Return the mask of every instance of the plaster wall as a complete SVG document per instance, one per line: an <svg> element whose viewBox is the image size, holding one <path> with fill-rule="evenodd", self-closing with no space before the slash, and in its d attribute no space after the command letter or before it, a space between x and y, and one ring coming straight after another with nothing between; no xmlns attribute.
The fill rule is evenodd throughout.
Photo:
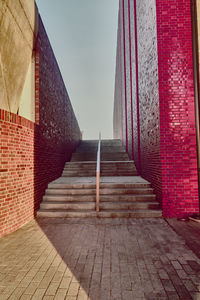
<svg viewBox="0 0 200 300"><path fill-rule="evenodd" d="M18 114L21 116L34 122L35 120L35 57L33 56L29 64L29 65L26 77L21 95L19 103Z"/></svg>

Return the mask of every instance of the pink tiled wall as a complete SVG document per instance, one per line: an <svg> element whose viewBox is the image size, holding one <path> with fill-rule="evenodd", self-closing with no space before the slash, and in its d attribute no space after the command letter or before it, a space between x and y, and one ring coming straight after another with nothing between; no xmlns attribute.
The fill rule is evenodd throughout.
<svg viewBox="0 0 200 300"><path fill-rule="evenodd" d="M164 217L180 217L198 212L199 201L198 196L197 161L196 144L194 94L192 47L191 18L190 1L180 0L176 1L168 0L119 0L119 22L116 67L115 104L114 113L114 129L116 138L121 138L129 153L130 157L133 157L142 176L152 183L158 199L161 203Z"/></svg>
<svg viewBox="0 0 200 300"><path fill-rule="evenodd" d="M193 68L192 42L191 21L191 12L190 1L182 0L177 1L167 0L156 1L157 17L158 51L159 87L160 115L161 156L162 172L162 198L163 212L164 216L181 216L198 212L198 191L197 168L196 138L195 125L194 91Z"/></svg>

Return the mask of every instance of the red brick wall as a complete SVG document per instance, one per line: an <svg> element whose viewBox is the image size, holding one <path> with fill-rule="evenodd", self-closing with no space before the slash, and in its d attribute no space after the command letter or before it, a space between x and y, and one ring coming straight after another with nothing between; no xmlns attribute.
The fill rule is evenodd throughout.
<svg viewBox="0 0 200 300"><path fill-rule="evenodd" d="M61 175L66 160L69 160L72 152L79 142L80 138L80 130L71 105L62 77L47 36L40 19L38 37L36 51L36 124L21 117L4 111L0 111L0 216L0 237L15 230L33 218L36 211L38 209L48 183L57 178Z"/></svg>
<svg viewBox="0 0 200 300"><path fill-rule="evenodd" d="M162 193L163 215L170 217L188 215L198 211L198 191L197 168L196 140L195 123L194 93L193 70L192 39L191 24L191 14L190 1L182 0L177 1L169 0L157 0L157 21L158 43L159 88L160 108L161 163L162 165Z"/></svg>
<svg viewBox="0 0 200 300"><path fill-rule="evenodd" d="M34 213L34 123L27 120L16 115L0 110L0 236L13 231L32 218Z"/></svg>
<svg viewBox="0 0 200 300"><path fill-rule="evenodd" d="M116 138L123 138L124 145L128 145L129 155L131 142L133 146L134 158L138 169L143 177L151 182L158 199L161 203L164 217L180 217L192 214L199 211L196 143L193 72L192 45L191 16L190 1L182 0L156 0L120 0L120 15L119 30L123 38L118 38L117 55L115 106L114 112L118 112L114 117L114 131L118 134L122 123L128 133L126 137L114 134ZM127 110L127 127L125 114L119 112L124 105ZM129 17L127 12L130 8L130 27L127 26ZM131 50L131 58L129 63L127 49ZM125 20L123 23L123 8L125 12ZM134 129L131 135L131 120ZM119 84L121 77L122 89ZM123 51L123 40L125 47ZM122 48L121 54L118 50ZM124 68L126 73L124 78ZM122 93L120 98L120 88ZM130 111L132 108L132 117Z"/></svg>
<svg viewBox="0 0 200 300"><path fill-rule="evenodd" d="M116 75L114 115L114 127L115 137L123 139L123 145L128 145L127 149L130 157L134 159L138 170L144 178L151 182L157 195L158 200L161 200L161 177L160 154L160 135L159 112L158 81L157 46L156 13L156 9L155 2L151 0L134 1L126 0L120 0L119 13L117 52L116 67ZM121 102L124 102L124 106L127 107L127 127L125 121L120 121L126 117L122 112L122 107ZM120 135L121 123L127 132L127 143L124 141L126 134ZM124 76L123 65L125 65L126 72L126 76ZM120 85L120 79L122 82L122 89ZM120 32L122 37L118 37ZM125 93L127 102L125 102Z"/></svg>

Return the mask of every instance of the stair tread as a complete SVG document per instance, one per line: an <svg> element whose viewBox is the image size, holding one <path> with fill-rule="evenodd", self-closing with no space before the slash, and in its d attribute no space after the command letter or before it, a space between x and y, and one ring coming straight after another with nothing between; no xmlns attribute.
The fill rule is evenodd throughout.
<svg viewBox="0 0 200 300"><path fill-rule="evenodd" d="M152 194L102 194L101 197L104 198L109 197L107 198L112 198L116 196L120 196L122 197L123 195L131 198L132 197L137 197L135 196L139 197L137 196L142 197L151 197L156 195ZM64 196L87 196L84 194L67 194ZM55 194L46 194L43 196L54 197L55 197ZM63 194L57 194L57 197L63 197ZM91 194L88 196L92 196Z"/></svg>
<svg viewBox="0 0 200 300"><path fill-rule="evenodd" d="M84 205L82 204L88 204L95 203L95 201L83 201L85 202L81 201L73 201L75 202L71 201L51 201L45 200L47 201L42 202L46 204L52 204L50 205L57 204L55 205L59 204L57 205L62 204L67 204L65 205L69 204L70 205L75 204L79 205L78 204Z"/></svg>
<svg viewBox="0 0 200 300"><path fill-rule="evenodd" d="M103 212L112 212L110 211L117 212L128 212L132 213L133 211L134 210L128 209L110 209L112 210L100 211ZM147 209L139 209L134 212L140 213L141 211L142 213L147 212L155 212L155 213L159 212L159 210Z"/></svg>
<svg viewBox="0 0 200 300"><path fill-rule="evenodd" d="M120 163L128 164L126 163L130 164L134 163L134 160L129 160L124 162L123 160L116 161L114 160L112 161L101 161L101 163L106 164L110 164L112 163L117 164L122 164ZM96 164L96 160L92 161L80 161L74 162L76 161L71 162L73 161L66 162L66 164Z"/></svg>
<svg viewBox="0 0 200 300"><path fill-rule="evenodd" d="M48 188L62 189L63 188L67 189L76 188L87 188L85 187L91 188L95 188L96 186L96 184L94 183L73 183L69 184L65 183L50 183L48 186ZM135 184L113 183L109 184L103 183L100 182L101 189L102 188L106 188L110 186L110 188L123 188L121 187L127 188L144 189L148 189L150 188L150 184L139 184L133 183Z"/></svg>
<svg viewBox="0 0 200 300"><path fill-rule="evenodd" d="M132 205L130 204L138 205L136 204L153 205L160 205L159 202L154 201L145 203L147 202L143 201L145 202L139 201L132 201L134 202L126 201L100 201L100 204L116 204L118 205L123 204ZM61 201L63 200L55 201L48 201L48 199L41 203L50 204L82 204L87 204L96 203L95 199L92 201L75 201L77 200L71 201Z"/></svg>
<svg viewBox="0 0 200 300"><path fill-rule="evenodd" d="M60 209L43 209L43 208L38 211L40 212L61 212L68 213L66 212L82 213L87 212L96 213L96 211L87 209L75 210L70 209L66 211L64 211ZM111 209L113 210L100 211L100 213L114 212L123 213L133 213L133 212L133 210L127 209ZM161 210L145 209L139 209L135 211L134 212L137 213L145 213L150 212L148 213L153 213L157 214L157 213L161 212Z"/></svg>
<svg viewBox="0 0 200 300"><path fill-rule="evenodd" d="M118 202L114 201L108 201L110 202L104 201L100 201L100 204L125 204L129 205L133 204L135 205L140 204L149 205L147 204L153 205L151 204L156 205L154 204L158 205L157 204L159 205L159 202L154 202L156 201L148 203L144 202L140 202L134 201L135 202L123 201L116 201Z"/></svg>
<svg viewBox="0 0 200 300"><path fill-rule="evenodd" d="M72 155L70 162L66 162L63 171L62 176L58 179L48 184L38 215L42 217L83 217L98 217L102 218L127 217L159 217L163 214L160 208L160 204L156 201L156 197L150 183L139 176L134 161L129 159L128 155L123 146L120 140L102 140L101 154L100 183L100 212L95 212L96 198L96 160L98 144L98 140L94 141L82 141L77 149Z"/></svg>
<svg viewBox="0 0 200 300"><path fill-rule="evenodd" d="M86 195L88 192L88 195L96 194L96 189L89 189L91 190L83 189L71 189L73 190L68 189L64 190L59 189L57 190L50 189L46 190L46 195L56 195L56 191L58 194L59 195L76 195L74 196L81 195ZM138 192L133 193L120 190L116 191L115 189L106 189L103 191L104 190L100 190L100 195L102 196L106 195L109 196L129 196L140 196L140 195L144 197L145 194L141 193L136 193ZM151 194L147 194L147 196L152 196L153 194L153 193ZM120 192L121 191L121 194Z"/></svg>

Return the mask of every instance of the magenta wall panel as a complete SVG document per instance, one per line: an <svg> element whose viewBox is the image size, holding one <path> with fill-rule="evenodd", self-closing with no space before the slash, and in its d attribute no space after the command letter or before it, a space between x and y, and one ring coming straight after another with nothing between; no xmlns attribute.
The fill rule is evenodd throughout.
<svg viewBox="0 0 200 300"><path fill-rule="evenodd" d="M180 1L168 1L160 0L156 1L157 7L158 58L159 76L160 119L160 132L161 142L160 146L161 152L162 176L162 196L163 212L164 216L181 216L198 212L198 192L196 143L195 120L194 93L193 68L192 42L190 1L178 0Z"/></svg>
<svg viewBox="0 0 200 300"><path fill-rule="evenodd" d="M176 1L168 0L119 0L119 9L118 40L116 62L116 86L115 90L114 127L115 137L122 139L130 156L134 158L138 170L143 177L151 182L158 199L161 203L164 217L180 217L199 212L197 165L194 94L191 19L190 1L180 0Z"/></svg>

